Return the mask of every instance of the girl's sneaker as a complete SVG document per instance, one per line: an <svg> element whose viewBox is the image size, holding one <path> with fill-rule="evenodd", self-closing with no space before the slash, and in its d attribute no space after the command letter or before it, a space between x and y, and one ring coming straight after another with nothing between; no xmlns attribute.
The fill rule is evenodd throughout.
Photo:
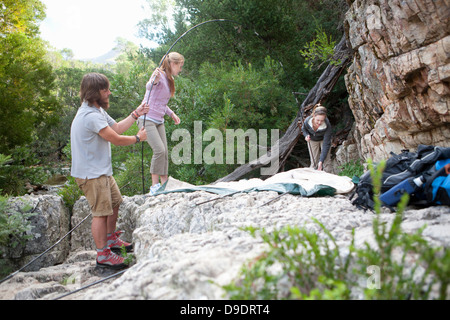
<svg viewBox="0 0 450 320"><path fill-rule="evenodd" d="M124 258L121 257L114 253L108 248L107 248L102 251L98 251L97 253L97 257L96 262L97 267L116 269L121 269L126 268L129 266L128 265L124 263Z"/></svg>
<svg viewBox="0 0 450 320"><path fill-rule="evenodd" d="M124 232L122 231L116 231L107 237L107 244L110 249L114 252L116 253L120 253L123 246L125 247L127 253L133 251L133 245L122 240L118 237Z"/></svg>
<svg viewBox="0 0 450 320"><path fill-rule="evenodd" d="M150 187L150 195L153 196L161 187L160 183L159 183L155 185Z"/></svg>

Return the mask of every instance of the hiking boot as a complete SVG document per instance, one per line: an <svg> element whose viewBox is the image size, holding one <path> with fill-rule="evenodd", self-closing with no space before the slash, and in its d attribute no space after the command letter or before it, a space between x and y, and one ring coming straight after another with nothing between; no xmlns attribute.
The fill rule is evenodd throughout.
<svg viewBox="0 0 450 320"><path fill-rule="evenodd" d="M127 253L133 251L133 245L120 239L119 236L124 232L122 231L116 231L107 237L107 244L109 249L116 253L120 253L123 246L125 247Z"/></svg>
<svg viewBox="0 0 450 320"><path fill-rule="evenodd" d="M150 187L150 192L149 192L152 197L161 187L160 183L159 183L155 185Z"/></svg>
<svg viewBox="0 0 450 320"><path fill-rule="evenodd" d="M114 253L108 248L107 248L102 251L98 252L97 251L97 256L96 263L97 267L116 269L121 269L126 268L129 266L128 265L124 263L124 258L123 258L118 255Z"/></svg>

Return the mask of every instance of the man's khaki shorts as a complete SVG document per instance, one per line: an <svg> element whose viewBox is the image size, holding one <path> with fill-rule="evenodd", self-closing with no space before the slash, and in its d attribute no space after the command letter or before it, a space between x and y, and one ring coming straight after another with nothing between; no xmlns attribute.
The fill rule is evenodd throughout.
<svg viewBox="0 0 450 320"><path fill-rule="evenodd" d="M82 179L76 178L76 182L84 194L90 206L93 216L96 217L109 216L113 214L113 209L119 206L123 201L122 196L113 176L102 176L94 179Z"/></svg>

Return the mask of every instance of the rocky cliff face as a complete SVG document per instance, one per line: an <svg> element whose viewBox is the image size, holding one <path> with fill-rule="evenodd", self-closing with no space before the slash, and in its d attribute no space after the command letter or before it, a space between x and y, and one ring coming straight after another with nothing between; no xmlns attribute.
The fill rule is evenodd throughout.
<svg viewBox="0 0 450 320"><path fill-rule="evenodd" d="M391 151L399 153L401 149L415 150L419 144L450 147L450 2L446 0L431 1L427 0L355 0L350 2L350 9L347 13L345 22L351 46L355 52L353 63L349 69L345 79L350 98L349 103L355 117L356 127L352 134L361 158L371 158L376 161L388 158Z"/></svg>

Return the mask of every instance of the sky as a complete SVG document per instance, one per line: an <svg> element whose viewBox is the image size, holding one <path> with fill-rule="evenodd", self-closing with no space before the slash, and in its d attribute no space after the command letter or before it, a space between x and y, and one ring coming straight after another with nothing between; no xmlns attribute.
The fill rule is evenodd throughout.
<svg viewBox="0 0 450 320"><path fill-rule="evenodd" d="M115 41L117 37L121 37L133 42L139 46L141 44L145 47L151 47L155 45L143 38L138 38L138 29L137 24L146 17L146 13L149 9L144 10L146 1L142 0L43 0L40 1L46 5L46 19L40 24L41 38L49 42L51 46L59 50L66 48L73 50L75 59L91 59L105 54L115 47Z"/></svg>

